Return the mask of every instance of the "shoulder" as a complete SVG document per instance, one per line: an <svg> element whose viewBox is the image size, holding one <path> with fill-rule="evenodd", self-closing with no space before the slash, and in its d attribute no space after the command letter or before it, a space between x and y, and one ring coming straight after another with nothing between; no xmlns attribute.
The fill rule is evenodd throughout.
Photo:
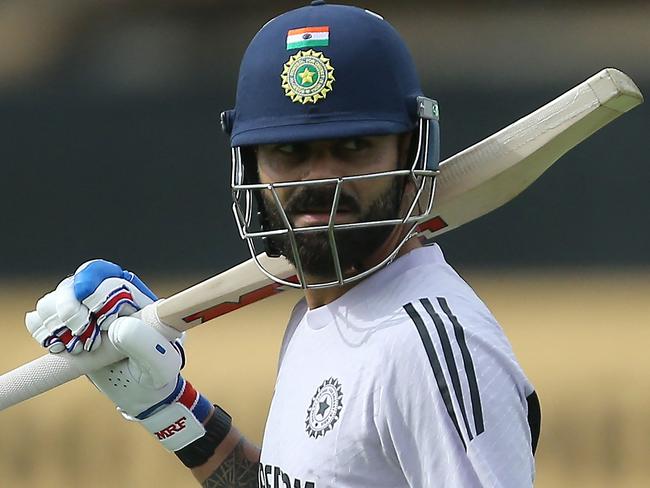
<svg viewBox="0 0 650 488"><path fill-rule="evenodd" d="M463 387L463 376L466 381L465 389L479 389L480 383L488 384L492 375L500 375L513 381L524 397L530 394L533 390L517 361L511 346L502 328L488 308L472 289L444 259L439 248L435 246L428 253L418 266L413 266L400 275L391 285L399 307L392 313L401 330L391 338L391 370L396 374L416 371L418 375L431 377L440 390L444 390L444 383Z"/></svg>
<svg viewBox="0 0 650 488"><path fill-rule="evenodd" d="M387 425L386 431L390 433L390 442L407 451L418 445L424 465L438 462L446 466L446 459L454 458L456 467L486 482L496 477L500 480L518 480L510 486L529 486L533 469L531 445L535 444L528 421L528 398L534 390L518 363L508 342L494 318L482 309L464 306L456 296L438 296L434 295L407 302L403 307L401 334L392 334L385 350L385 362L379 402L379 421ZM408 472L419 473L420 465L409 467ZM429 476L425 467L422 476ZM449 472L449 477L458 474Z"/></svg>
<svg viewBox="0 0 650 488"><path fill-rule="evenodd" d="M408 296L397 315L399 324L386 342L384 349L382 415L394 430L399 427L403 436L426 436L442 437L460 453L466 453L479 464L484 463L491 466L502 466L500 461L491 459L490 449L498 451L503 458L513 458L527 466L530 462L531 435L527 419L527 398L535 391L521 368L503 331L488 309L463 281L443 289L423 278L421 293ZM417 443L421 445L427 439L420 439ZM438 452L432 444L430 452Z"/></svg>
<svg viewBox="0 0 650 488"><path fill-rule="evenodd" d="M482 399L515 393L513 402L523 401L534 391L516 358L508 339L492 313L472 289L445 260L437 245L410 258L418 265L405 266L402 271L383 283L390 291L392 311L386 314L390 325L383 346L385 380L396 385L395 393L404 395L403 401L407 402L414 397L413 384L429 385L433 400L441 402L447 412L463 409L461 404L468 403L466 410L475 410L477 424L473 430L481 430Z"/></svg>
<svg viewBox="0 0 650 488"><path fill-rule="evenodd" d="M423 336L430 335L444 338L445 334L490 344L491 348L501 350L507 354L511 351L511 347L503 331L494 316L466 281L446 262L439 247L435 245L426 248L416 249L392 265L396 268L381 276L364 297L364 308L366 313L378 320L390 320L400 327L399 338L406 339L417 344L422 342ZM403 334L406 328L411 328L415 334Z"/></svg>

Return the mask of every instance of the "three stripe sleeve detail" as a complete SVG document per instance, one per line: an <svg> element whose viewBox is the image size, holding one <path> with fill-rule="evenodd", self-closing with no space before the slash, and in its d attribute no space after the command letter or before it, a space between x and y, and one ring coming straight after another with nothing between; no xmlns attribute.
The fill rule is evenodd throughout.
<svg viewBox="0 0 650 488"><path fill-rule="evenodd" d="M454 409L451 393L443 372L442 367L424 320L413 304L404 304L404 309L412 320L421 339L447 412L456 430L465 449L467 449L467 444L461 431L459 422ZM482 409L475 370L472 358L465 339L464 331L457 318L451 311L446 300L440 296L437 301L444 314L452 325L456 341L460 350L469 391L472 408L474 433L477 436L484 432ZM463 395L460 376L455 360L450 339L442 319L428 298L422 298L420 303L433 322L441 347L446 368L449 374L454 395L461 412L462 420L470 442L474 437L472 433Z"/></svg>
<svg viewBox="0 0 650 488"><path fill-rule="evenodd" d="M433 371L435 379L448 414L465 448L467 447L459 426L457 418L454 411L452 401L447 383L444 376L440 363L437 356L430 336L422 318L413 305L410 303L403 306L404 308L413 321L423 343L428 359Z"/></svg>
<svg viewBox="0 0 650 488"><path fill-rule="evenodd" d="M437 300L443 311L453 325L454 331L461 353L465 370L467 374L469 388L474 416L475 431L477 436L484 431L484 425L481 402L478 387L476 374L472 358L465 339L464 331L455 315L451 311L446 300L439 296Z"/></svg>
<svg viewBox="0 0 650 488"><path fill-rule="evenodd" d="M471 442L473 438L468 422L466 410L464 407L463 395L458 372L453 355L450 341L441 318L434 309L429 299L421 299L420 301L429 315L433 320L440 340L447 369L449 373L457 401L461 408L461 412L467 433Z"/></svg>

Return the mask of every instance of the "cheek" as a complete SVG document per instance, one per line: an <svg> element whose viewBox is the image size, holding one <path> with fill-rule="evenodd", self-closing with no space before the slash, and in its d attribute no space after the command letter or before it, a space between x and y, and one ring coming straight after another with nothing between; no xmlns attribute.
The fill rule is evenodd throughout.
<svg viewBox="0 0 650 488"><path fill-rule="evenodd" d="M379 161L378 166L377 172L393 171L401 167L402 160L401 162L397 153L395 152L388 157L384 157Z"/></svg>
<svg viewBox="0 0 650 488"><path fill-rule="evenodd" d="M352 194L358 199L364 209L370 205L380 196L386 193L396 180L397 176L383 176L374 178L354 180L344 183L342 190ZM363 174L388 172L396 170L398 165L397 155L396 151L387 150L379 153L367 159L365 167L357 173ZM357 167L362 166L360 162Z"/></svg>
<svg viewBox="0 0 650 488"><path fill-rule="evenodd" d="M386 172L398 169L400 162L397 153L394 151L376 151L374 153L358 157L350 162L347 169L347 173L350 175L357 175Z"/></svg>
<svg viewBox="0 0 650 488"><path fill-rule="evenodd" d="M362 209L366 210L374 204L378 198L384 195L391 187L396 177L382 177L380 178L376 178L356 181L344 186L342 190L354 195L360 204Z"/></svg>
<svg viewBox="0 0 650 488"><path fill-rule="evenodd" d="M303 173L305 170L303 166L294 162L267 160L269 161L260 161L258 164L258 175L259 173L261 183L276 183L292 181L296 181L302 179Z"/></svg>

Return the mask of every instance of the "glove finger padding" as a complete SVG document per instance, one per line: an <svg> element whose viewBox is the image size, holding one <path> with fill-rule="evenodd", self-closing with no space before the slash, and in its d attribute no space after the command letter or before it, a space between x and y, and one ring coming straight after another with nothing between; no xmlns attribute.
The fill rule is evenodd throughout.
<svg viewBox="0 0 650 488"><path fill-rule="evenodd" d="M74 290L74 279L72 276L64 279L57 287L55 291L56 307L56 312L59 318L72 333L77 336L82 335L90 323L90 310L76 298Z"/></svg>
<svg viewBox="0 0 650 488"><path fill-rule="evenodd" d="M119 317L131 315L147 305L153 302L150 298L142 293L134 286L121 278L107 278L101 282L93 293L81 301L90 310L92 319L94 319L101 330L108 330L112 322Z"/></svg>
<svg viewBox="0 0 650 488"><path fill-rule="evenodd" d="M76 299L85 305L95 317L102 330L107 330L112 322L119 316L129 315L139 310L145 306L157 300L156 295L133 273L123 270L119 266L104 260L94 260L83 264L74 274L74 292Z"/></svg>
<svg viewBox="0 0 650 488"><path fill-rule="evenodd" d="M52 353L59 353L65 350L65 346L61 340L56 336L52 336L47 328L45 327L41 318L37 311L31 311L26 314L25 321L27 328L37 342L42 346L47 348Z"/></svg>
<svg viewBox="0 0 650 488"><path fill-rule="evenodd" d="M77 270L72 278L71 291L66 286L65 291L67 297L73 296L79 305L78 311L72 305L67 309L73 312L77 328L75 334L83 337L84 349L90 351L97 348L101 340L100 330L108 330L112 322L119 317L133 314L158 299L155 295L135 274L124 270L116 264L102 260L92 260L81 265Z"/></svg>
<svg viewBox="0 0 650 488"><path fill-rule="evenodd" d="M45 333L42 329L38 327L38 322L32 313L26 315L26 325L36 340L43 346L48 348L51 352L56 353L66 350L71 353L76 354L83 350L83 343L75 336L71 332L62 321L57 312L57 303L58 289L47 294L38 301L36 307L36 312L42 324L41 327L45 329L49 335L44 338Z"/></svg>
<svg viewBox="0 0 650 488"><path fill-rule="evenodd" d="M56 334L64 340L70 335L70 340L76 339L80 345L74 344L74 348L66 347L70 352L77 353L83 350L88 351L96 350L101 345L101 340L100 329L94 317L86 306L78 301L75 295L74 288L74 277L68 277L60 283L55 291L56 305L56 312L59 319L64 325L66 329L65 331L60 331Z"/></svg>

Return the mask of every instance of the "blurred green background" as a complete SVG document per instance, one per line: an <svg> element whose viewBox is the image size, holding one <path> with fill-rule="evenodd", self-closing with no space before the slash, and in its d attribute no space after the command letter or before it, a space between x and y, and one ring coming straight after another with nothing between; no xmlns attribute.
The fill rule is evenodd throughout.
<svg viewBox="0 0 650 488"><path fill-rule="evenodd" d="M5 0L0 5L0 159L4 173L0 181L0 298L8 346L0 357L2 372L41 354L23 329L22 317L38 298L82 262L96 256L114 260L141 274L161 296L175 292L247 258L232 221L229 203L229 152L219 127L219 112L233 106L238 63L250 38L268 18L307 2L239 0ZM650 421L649 337L650 247L647 145L650 105L645 104L616 121L566 156L534 185L509 205L440 239L446 255L477 290L506 329L521 363L539 390L544 414L536 486L650 486ZM650 83L650 7L647 2L441 2L376 0L356 3L382 14L399 29L413 53L427 94L441 102L442 156L448 157L527 114L608 65L625 70L648 96ZM194 486L187 473L136 426L127 424L84 380L1 413L0 486ZM281 334L296 293L286 293L196 329L190 335L188 376L214 400L224 404L250 437L259 441L271 392Z"/></svg>

